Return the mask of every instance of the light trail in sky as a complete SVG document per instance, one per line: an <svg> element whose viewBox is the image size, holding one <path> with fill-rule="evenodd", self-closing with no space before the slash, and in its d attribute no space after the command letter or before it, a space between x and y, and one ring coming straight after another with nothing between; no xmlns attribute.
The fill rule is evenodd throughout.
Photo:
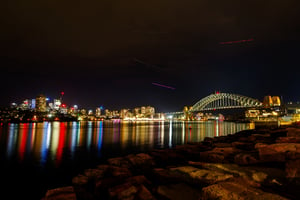
<svg viewBox="0 0 300 200"><path fill-rule="evenodd" d="M241 43L250 42L254 40L253 38L249 38L251 39L243 40L233 41L223 42L218 43L220 44L228 44Z"/></svg>
<svg viewBox="0 0 300 200"><path fill-rule="evenodd" d="M170 86L167 86L162 84L156 83L152 83L152 84L157 86L166 88L170 89L175 90L175 88Z"/></svg>

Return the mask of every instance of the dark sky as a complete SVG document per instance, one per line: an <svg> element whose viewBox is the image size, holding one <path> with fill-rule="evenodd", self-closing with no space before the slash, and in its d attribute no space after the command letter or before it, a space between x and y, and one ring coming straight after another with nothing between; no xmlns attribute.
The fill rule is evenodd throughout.
<svg viewBox="0 0 300 200"><path fill-rule="evenodd" d="M35 98L40 92L53 99L59 96L61 91L65 91L64 100L69 105L77 104L81 107L94 108L101 105L109 109L131 108L144 105L151 105L161 112L182 110L184 105L192 105L202 98L216 91L235 93L256 98L260 100L266 95L280 95L286 100L300 100L299 68L300 20L299 4L297 0L248 0L241 1L225 0L153 0L149 1L133 0L88 0L84 1L38 0L20 0L3 2L0 9L1 30L0 35L1 95L0 104L5 106L14 101L20 102L26 98ZM252 37L254 41L230 44L220 44L220 42L246 40ZM171 86L174 90L153 85L153 82Z"/></svg>

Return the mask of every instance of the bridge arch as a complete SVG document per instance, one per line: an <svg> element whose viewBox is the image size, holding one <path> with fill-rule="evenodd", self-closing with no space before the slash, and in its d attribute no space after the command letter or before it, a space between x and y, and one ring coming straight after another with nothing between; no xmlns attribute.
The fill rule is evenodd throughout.
<svg viewBox="0 0 300 200"><path fill-rule="evenodd" d="M214 93L200 100L195 104L192 107L190 111L193 112L198 111L202 111L220 109L242 108L259 107L263 106L262 105L262 104L259 100L241 95L237 94L225 93Z"/></svg>

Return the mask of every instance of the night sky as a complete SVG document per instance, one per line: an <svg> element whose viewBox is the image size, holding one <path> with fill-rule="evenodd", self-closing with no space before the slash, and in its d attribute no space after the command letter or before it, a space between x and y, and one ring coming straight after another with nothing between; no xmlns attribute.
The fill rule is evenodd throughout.
<svg viewBox="0 0 300 200"><path fill-rule="evenodd" d="M42 93L52 99L58 97L63 90L65 104L94 109L102 105L109 109L132 108L145 105L155 106L157 112L181 111L184 105L192 105L202 98L217 91L240 94L262 100L265 95L282 96L284 101L295 101L300 100L299 68L300 20L299 4L297 0L248 0L241 1L225 0L153 0L149 1L133 0L88 0L84 1L32 0L7 1L1 4L0 21L1 28L0 35L0 86L1 92L0 105L5 106L14 101L19 103L26 98L31 99ZM247 40L252 39L252 41L229 43L222 42ZM152 83L167 85L175 89L161 87Z"/></svg>

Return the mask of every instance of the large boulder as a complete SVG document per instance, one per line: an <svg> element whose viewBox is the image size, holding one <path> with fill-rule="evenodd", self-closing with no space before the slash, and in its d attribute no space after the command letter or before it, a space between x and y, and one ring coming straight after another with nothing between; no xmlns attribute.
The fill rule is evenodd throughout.
<svg viewBox="0 0 300 200"><path fill-rule="evenodd" d="M82 187L86 187L89 181L89 178L87 176L79 174L80 175L78 175L74 177L73 176L72 183L75 187L76 186Z"/></svg>
<svg viewBox="0 0 300 200"><path fill-rule="evenodd" d="M140 153L135 155L131 154L127 156L126 157L126 158L130 164L131 168L135 170L145 171L145 170L149 169L155 165L154 159L149 155L144 153Z"/></svg>
<svg viewBox="0 0 300 200"><path fill-rule="evenodd" d="M289 178L300 178L300 159L298 160L290 160L286 162L286 167L285 169L286 173L286 177Z"/></svg>
<svg viewBox="0 0 300 200"><path fill-rule="evenodd" d="M300 128L288 127L290 128L286 128L287 132L287 136L290 137L300 137Z"/></svg>
<svg viewBox="0 0 300 200"><path fill-rule="evenodd" d="M276 143L300 143L300 137L279 137L278 139L277 137Z"/></svg>
<svg viewBox="0 0 300 200"><path fill-rule="evenodd" d="M132 175L131 171L127 168L123 167L111 166L108 171L108 172L112 177L125 178L132 176Z"/></svg>
<svg viewBox="0 0 300 200"><path fill-rule="evenodd" d="M96 180L104 177L104 176L106 172L105 170L97 169L86 169L85 171L84 169L84 174L87 178L88 177L89 180Z"/></svg>
<svg viewBox="0 0 300 200"><path fill-rule="evenodd" d="M154 200L156 199L152 194L144 185L140 185L138 188L138 192L136 196L136 199L141 200Z"/></svg>
<svg viewBox="0 0 300 200"><path fill-rule="evenodd" d="M234 156L239 153L241 152L241 150L233 147L215 147L210 151L200 152L200 160L205 162L222 163L228 163L234 160Z"/></svg>
<svg viewBox="0 0 300 200"><path fill-rule="evenodd" d="M259 163L259 157L257 152L251 152L247 153L240 153L236 155L235 155L234 159L234 163L238 164L239 165L251 165Z"/></svg>
<svg viewBox="0 0 300 200"><path fill-rule="evenodd" d="M248 151L250 151L254 150L254 142L243 142L235 141L237 142L233 142L232 145L234 147L237 149Z"/></svg>
<svg viewBox="0 0 300 200"><path fill-rule="evenodd" d="M289 159L294 158L290 156L295 156L295 154L300 154L300 144L298 143L277 143L275 144L266 145L258 148L260 160L260 161L265 162L284 162Z"/></svg>
<svg viewBox="0 0 300 200"><path fill-rule="evenodd" d="M128 168L131 166L128 160L124 157L114 157L116 158L111 158L106 161L111 165L119 167Z"/></svg>

